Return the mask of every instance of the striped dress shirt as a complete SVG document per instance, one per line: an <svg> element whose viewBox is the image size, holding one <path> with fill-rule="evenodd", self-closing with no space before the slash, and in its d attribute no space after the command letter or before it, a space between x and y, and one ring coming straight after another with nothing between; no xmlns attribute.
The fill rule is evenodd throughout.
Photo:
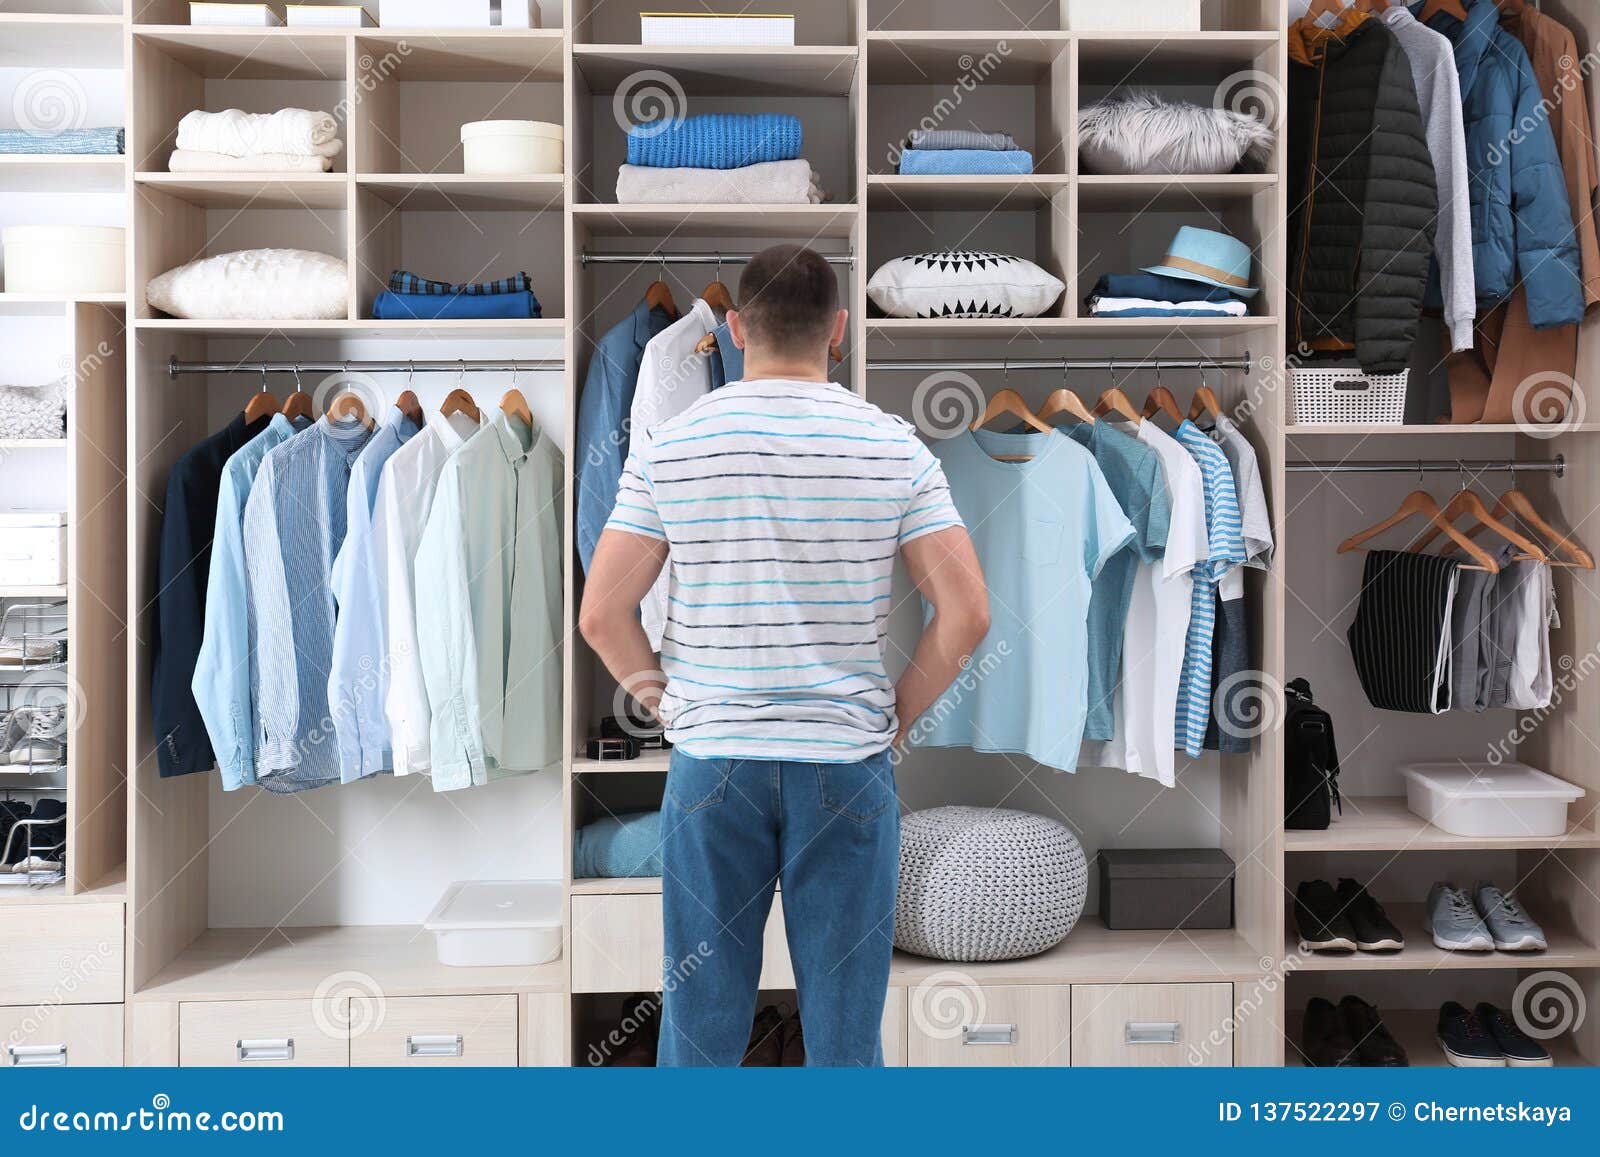
<svg viewBox="0 0 1600 1157"><path fill-rule="evenodd" d="M832 383L767 380L729 383L653 429L648 440L635 439L608 528L667 541L671 559L661 660L667 683L662 703L668 738L690 756L853 763L888 747L897 729L893 684L884 666L884 641L894 563L899 547L923 535L961 524L939 464L909 425Z"/></svg>

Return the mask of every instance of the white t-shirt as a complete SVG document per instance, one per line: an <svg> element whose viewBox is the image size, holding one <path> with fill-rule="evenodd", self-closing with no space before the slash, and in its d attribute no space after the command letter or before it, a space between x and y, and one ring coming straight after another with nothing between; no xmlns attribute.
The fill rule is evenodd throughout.
<svg viewBox="0 0 1600 1157"><path fill-rule="evenodd" d="M1134 434L1157 453L1169 493L1169 532L1164 556L1156 562L1138 565L1124 632L1121 675L1114 705L1114 732L1110 741L1085 744L1081 765L1121 768L1171 787L1175 781L1176 704L1191 610L1194 567L1209 556L1202 474L1193 457L1170 435L1148 420L1140 423Z"/></svg>
<svg viewBox="0 0 1600 1157"><path fill-rule="evenodd" d="M651 429L683 412L711 391L710 355L697 352L696 345L719 324L714 309L702 299L698 299L679 318L650 340L643 353L629 418L631 449L648 449ZM659 651L667 620L667 602L671 559L641 603L641 619L652 647Z"/></svg>

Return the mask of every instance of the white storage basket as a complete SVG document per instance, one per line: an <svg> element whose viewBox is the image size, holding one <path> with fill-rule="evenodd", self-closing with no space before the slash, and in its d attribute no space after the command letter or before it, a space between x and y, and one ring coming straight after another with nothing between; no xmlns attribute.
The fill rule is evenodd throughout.
<svg viewBox="0 0 1600 1157"><path fill-rule="evenodd" d="M1455 762L1406 764L1397 769L1406 780L1408 810L1451 834L1476 837L1557 837L1568 831L1568 807L1587 793L1581 788L1523 764L1507 763L1500 765Z"/></svg>
<svg viewBox="0 0 1600 1157"><path fill-rule="evenodd" d="M1409 370L1387 375L1368 375L1353 367L1314 368L1293 366L1290 370L1294 425L1347 424L1374 425L1398 425L1403 423Z"/></svg>

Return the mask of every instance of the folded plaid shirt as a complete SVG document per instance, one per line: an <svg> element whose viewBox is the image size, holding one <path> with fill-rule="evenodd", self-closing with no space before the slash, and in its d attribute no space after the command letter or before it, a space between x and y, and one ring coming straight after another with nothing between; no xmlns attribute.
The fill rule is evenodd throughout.
<svg viewBox="0 0 1600 1157"><path fill-rule="evenodd" d="M486 283L464 283L454 284L421 278L407 271L395 270L391 274L388 285L389 290L394 293L451 296L467 295L472 296L501 294L532 291L531 278L524 272Z"/></svg>

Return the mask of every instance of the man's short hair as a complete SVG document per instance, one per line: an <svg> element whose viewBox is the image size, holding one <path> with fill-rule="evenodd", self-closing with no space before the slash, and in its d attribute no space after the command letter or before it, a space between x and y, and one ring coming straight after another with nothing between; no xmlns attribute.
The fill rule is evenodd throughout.
<svg viewBox="0 0 1600 1157"><path fill-rule="evenodd" d="M751 259L740 278L738 308L747 347L787 355L824 354L839 306L836 275L822 256L801 245L783 244L766 248Z"/></svg>

